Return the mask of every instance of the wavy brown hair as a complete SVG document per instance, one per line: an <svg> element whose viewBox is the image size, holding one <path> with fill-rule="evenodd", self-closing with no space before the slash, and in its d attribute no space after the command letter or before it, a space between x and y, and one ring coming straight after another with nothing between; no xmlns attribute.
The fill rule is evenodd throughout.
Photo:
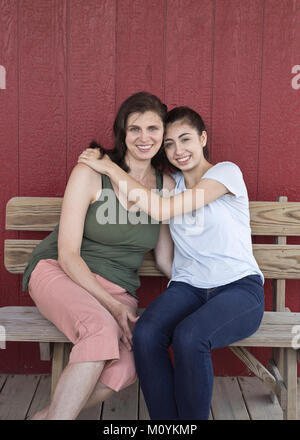
<svg viewBox="0 0 300 440"><path fill-rule="evenodd" d="M111 149L106 149L97 142L93 141L90 143L89 148L98 148L102 154L106 153L110 158L114 162L121 167L124 171L128 172L129 168L125 161L125 157L127 149L125 141L126 135L127 122L129 115L136 112L140 113L144 113L147 111L155 112L161 119L165 129L165 121L167 113L167 106L161 102L161 100L156 96L147 92L138 92L127 98L121 105L118 111L113 125L114 141L114 147ZM167 165L167 161L162 147L163 141L161 147L155 156L151 159L151 163L154 168L163 171Z"/></svg>

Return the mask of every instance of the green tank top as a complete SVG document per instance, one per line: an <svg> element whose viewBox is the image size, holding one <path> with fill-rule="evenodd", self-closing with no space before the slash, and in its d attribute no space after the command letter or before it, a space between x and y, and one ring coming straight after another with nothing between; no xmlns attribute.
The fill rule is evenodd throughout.
<svg viewBox="0 0 300 440"><path fill-rule="evenodd" d="M159 236L159 223L143 212L133 214L125 209L115 194L110 180L106 175L102 175L102 190L100 198L96 201L89 205L85 220L81 249L81 256L91 271L111 281L124 288L130 294L138 299L136 291L140 286L138 271L143 261L144 255L155 247ZM58 259L58 224L53 231L35 248L24 271L22 286L23 291L27 290L31 273L39 261L45 259ZM156 181L157 189L161 190L163 185L163 175L156 170Z"/></svg>

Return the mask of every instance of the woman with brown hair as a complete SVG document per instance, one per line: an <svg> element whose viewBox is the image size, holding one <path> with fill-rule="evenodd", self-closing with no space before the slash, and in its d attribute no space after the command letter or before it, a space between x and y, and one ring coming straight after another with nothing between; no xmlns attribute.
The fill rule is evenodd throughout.
<svg viewBox="0 0 300 440"><path fill-rule="evenodd" d="M127 211L131 206L107 176L98 173L83 164L77 164L72 171L64 194L60 221L55 230L36 247L24 272L23 290L27 290L41 313L66 335L74 345L68 363L59 380L50 406L35 414L33 419L75 419L83 407L92 406L131 384L136 380L136 376L131 345L131 329L136 320L137 297L136 292L139 286L138 270L143 260L144 254L157 246L164 233L164 227L150 221L131 224ZM114 123L115 146L108 153L113 161L134 178L149 189L160 189L173 186L173 180L159 171L158 167L163 138L166 107L156 96L141 91L125 100L119 110ZM108 204L117 212L113 222L103 222L103 214ZM90 146L101 148L97 143Z"/></svg>

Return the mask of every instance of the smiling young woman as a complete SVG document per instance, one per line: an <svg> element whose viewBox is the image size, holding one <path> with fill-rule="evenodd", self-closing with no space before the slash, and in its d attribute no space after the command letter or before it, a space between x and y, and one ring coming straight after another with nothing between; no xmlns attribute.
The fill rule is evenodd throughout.
<svg viewBox="0 0 300 440"><path fill-rule="evenodd" d="M149 203L149 191L121 170L105 156L100 160L84 155L81 161L94 169L108 174L116 184L126 181L129 199L130 192L139 189L145 195L136 200L136 204L155 219L164 220L170 219L170 235L165 237L162 247L170 247L171 238L174 244L174 256L169 274L170 281L167 290L156 298L146 309L135 326L133 334L133 344L136 368L151 419L160 420L208 419L213 386L213 371L211 359L211 349L223 347L249 336L258 329L264 310L263 276L252 253L251 235L248 196L242 173L238 166L231 162L210 163L207 148L207 133L201 117L194 111L186 107L178 107L167 113L164 145L169 164L177 170L173 175L175 182L175 194L168 199L157 194L152 195L153 203ZM190 216L182 215L193 210L196 218L203 216L204 221L200 228L198 221L190 222ZM169 356L169 347L172 343L174 357L174 367Z"/></svg>

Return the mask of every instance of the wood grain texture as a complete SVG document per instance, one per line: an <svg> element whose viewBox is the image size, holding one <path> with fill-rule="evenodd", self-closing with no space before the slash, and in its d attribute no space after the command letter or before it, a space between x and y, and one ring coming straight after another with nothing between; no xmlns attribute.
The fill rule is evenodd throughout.
<svg viewBox="0 0 300 440"><path fill-rule="evenodd" d="M299 124L300 110L300 92L292 88L291 81L293 76L291 72L292 66L299 63L300 39L300 0L265 0L264 5L263 56L261 62L262 75L261 91L259 159L257 172L258 180L257 200L273 200L279 195L288 196L289 201L298 201L300 188L299 159L299 146L300 128ZM300 310L299 295L300 284L294 280L286 284L289 295L289 299L286 305L293 310ZM298 238L294 243L300 243Z"/></svg>
<svg viewBox="0 0 300 440"><path fill-rule="evenodd" d="M0 321L1 325L5 326L7 341L58 342L69 342L68 338L64 335L50 322L42 316L36 307L2 307L0 310ZM265 312L262 322L258 331L249 337L231 344L232 346L261 347L291 347L293 334L292 329L294 325L300 325L300 313L272 312Z"/></svg>
<svg viewBox="0 0 300 440"><path fill-rule="evenodd" d="M280 407L277 402L274 404L270 402L270 398L266 388L262 386L260 379L256 378L242 377L238 379L241 389L244 400L245 400L250 417L251 420L282 420L283 416L282 411Z"/></svg>
<svg viewBox="0 0 300 440"><path fill-rule="evenodd" d="M214 378L214 385L211 405L211 409L213 417L213 420L249 420L249 417L245 403L240 390L237 378L227 377L223 378L219 377Z"/></svg>
<svg viewBox="0 0 300 440"><path fill-rule="evenodd" d="M211 110L213 71L213 47L214 13L214 2L207 0L201 1L201 3L190 0L185 1L175 0L171 0L167 2L165 56L165 99L169 108L180 105L186 105L191 107L200 113L204 120L210 134L211 120L210 122Z"/></svg>
<svg viewBox="0 0 300 440"><path fill-rule="evenodd" d="M19 171L20 181L20 193L27 195L62 196L65 186L66 164L66 23L66 0L50 0L46 2L39 0L33 2L29 0L25 0L20 3L20 108L20 167Z"/></svg>
<svg viewBox="0 0 300 440"><path fill-rule="evenodd" d="M24 307L6 307L0 308L0 317L1 325L5 326L7 341L12 341L59 342L69 342L68 338L64 335L50 322L41 315L37 308L28 306Z"/></svg>
<svg viewBox="0 0 300 440"><path fill-rule="evenodd" d="M264 37L264 47L262 63L261 115L260 128L260 147L258 173L258 188L257 199L262 200L272 200L279 194L288 196L290 201L298 201L300 189L299 168L300 108L300 93L292 88L291 83L292 76L291 72L292 66L299 63L300 37L300 0L265 0Z"/></svg>
<svg viewBox="0 0 300 440"><path fill-rule="evenodd" d="M277 245L253 244L253 253L256 260L265 277L265 278L286 279L300 279L300 245ZM23 272L28 262L32 252L36 245L40 243L40 240L5 240L5 256L4 263L7 270L11 273L19 274ZM152 253L150 252L145 255L143 263L139 271L139 276L157 276L161 277L162 273L156 268L155 261Z"/></svg>
<svg viewBox="0 0 300 440"><path fill-rule="evenodd" d="M91 140L95 139L107 147L111 147L112 139L112 130L115 108L115 44L116 0L89 0L85 1L79 0L72 0L69 4L68 17L68 121L67 146L67 164L68 176L73 167L77 162L78 155L87 147Z"/></svg>
<svg viewBox="0 0 300 440"><path fill-rule="evenodd" d="M6 230L51 231L59 221L62 198L40 197L14 197L8 201L6 208ZM300 236L300 202L261 202L257 201L249 203L250 213L250 223L252 235L291 236Z"/></svg>
<svg viewBox="0 0 300 440"><path fill-rule="evenodd" d="M250 202L250 215L252 235L291 236L300 236L300 202L261 202L257 201L255 202Z"/></svg>
<svg viewBox="0 0 300 440"><path fill-rule="evenodd" d="M63 196L66 180L66 117L67 113L66 100L66 58L67 54L66 35L66 26L67 0L61 0L37 1L26 0L19 2L19 92L19 182L20 194L38 196ZM26 371L28 365L37 360L42 372L46 363L39 361L39 348L38 344L29 346L19 345L19 362L22 369ZM20 305L32 305L32 300L28 294L21 293L21 284L18 291ZM19 237L26 237L23 231Z"/></svg>
<svg viewBox="0 0 300 440"><path fill-rule="evenodd" d="M231 161L239 165L243 172L244 178L247 185L250 198L256 198L258 157L259 120L260 87L262 48L263 18L263 2L259 0L246 1L242 0L217 0L216 5L214 39L214 56L212 122L212 156L213 162L224 161Z"/></svg>
<svg viewBox="0 0 300 440"><path fill-rule="evenodd" d="M17 233L12 232L8 235L5 231L5 205L10 198L19 193L19 184L18 163L19 159L18 130L18 113L19 109L18 80L18 0L13 0L9 1L5 0L0 0L0 64L4 66L6 70L6 89L0 90L0 158L1 162L0 183L1 192L0 199L1 206L0 215L0 257L1 261L0 270L0 287L1 291L0 300L0 306L5 305L14 305L19 304L18 290L19 280L17 276L13 276L7 272L3 264L4 258L4 247L3 245L5 237L17 238ZM7 365L13 366L19 363L18 347L15 345L8 344L6 350L1 350L0 363L0 371L5 371Z"/></svg>
<svg viewBox="0 0 300 440"><path fill-rule="evenodd" d="M164 28L165 24L164 19L164 0L147 0L147 5L145 8L145 3L139 0L124 0L118 1L117 14L116 59L116 110L125 98L132 94L144 90L157 95L163 100L164 50Z"/></svg>
<svg viewBox="0 0 300 440"><path fill-rule="evenodd" d="M1 392L0 420L24 420L31 403L31 401L35 393L39 380L39 376L35 375L9 375Z"/></svg>
<svg viewBox="0 0 300 440"><path fill-rule="evenodd" d="M59 221L62 202L63 198L31 197L15 197L10 199L6 207L6 229L9 230L48 231L52 231Z"/></svg>

